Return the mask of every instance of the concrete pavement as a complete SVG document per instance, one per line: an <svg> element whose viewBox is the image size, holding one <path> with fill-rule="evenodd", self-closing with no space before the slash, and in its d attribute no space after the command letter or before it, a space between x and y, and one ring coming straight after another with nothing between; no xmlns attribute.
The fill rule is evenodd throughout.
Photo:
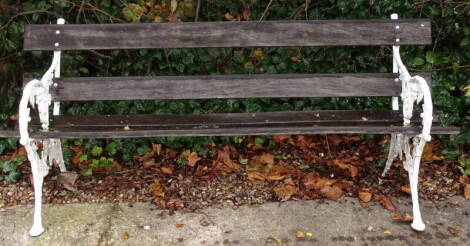
<svg viewBox="0 0 470 246"><path fill-rule="evenodd" d="M41 237L30 238L27 233L32 220L32 206L23 206L4 208L0 213L0 245L10 246L21 245L62 245L178 245L470 245L470 202L459 196L438 203L422 202L423 217L427 227L424 233L413 232L408 223L399 223L391 220L391 214L379 205L373 203L369 209L362 209L356 199L343 198L338 201L292 201L284 203L269 203L253 206L244 206L237 209L215 206L197 213L187 213L177 212L172 216L166 211L156 209L154 205L145 203L129 204L86 204L44 205L43 212L46 231ZM400 198L393 201L400 212L411 212L410 199Z"/></svg>

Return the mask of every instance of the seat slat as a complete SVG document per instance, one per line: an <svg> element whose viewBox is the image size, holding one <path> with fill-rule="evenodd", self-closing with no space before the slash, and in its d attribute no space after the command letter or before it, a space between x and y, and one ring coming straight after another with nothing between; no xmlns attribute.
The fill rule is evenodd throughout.
<svg viewBox="0 0 470 246"><path fill-rule="evenodd" d="M370 45L393 45L397 43L395 39L400 38L400 45L423 44L431 44L431 36L430 21L426 19L372 20L325 20L303 21L274 21L216 22L149 23L143 24L76 24L54 25L27 25L25 31L24 50L57 50L124 49L171 48L213 47L244 47L267 46L347 46ZM400 28L396 29L397 24Z"/></svg>
<svg viewBox="0 0 470 246"><path fill-rule="evenodd" d="M211 114L165 115L66 115L52 116L52 121L51 126L59 128L64 127L116 127L121 128L125 126L136 127L197 127L206 125L229 126L237 125L244 126L252 125L299 124L325 124L329 123L340 124L361 124L384 123L400 125L402 121L402 115L400 111L379 111L333 110L324 110L320 111L289 111L275 112L241 113ZM415 113L410 122L417 123L422 122L419 113ZM41 125L37 119L32 124ZM434 121L437 122L437 117L434 117Z"/></svg>
<svg viewBox="0 0 470 246"><path fill-rule="evenodd" d="M391 73L378 73L356 74L340 73L342 74L269 74L247 75L219 75L197 76L169 76L147 77L94 77L60 78L55 80L58 86L50 88L54 101L78 101L111 100L160 99L198 99L221 98L276 98L299 97L350 97L373 96L399 96L401 92L401 84L394 81L398 75ZM430 84L431 78L429 73L419 73L427 80Z"/></svg>
<svg viewBox="0 0 470 246"><path fill-rule="evenodd" d="M33 119L30 126L32 137L41 138L49 137L72 138L118 138L141 137L172 136L218 136L251 135L300 134L320 134L335 133L339 134L354 133L365 133L388 134L393 133L418 134L421 130L421 120L417 112L412 120L412 127L401 127L402 117L399 111L338 111L328 110L326 111L275 112L218 114L168 115L81 115L73 116L69 115L53 116L49 132L40 131L41 125L37 119ZM432 134L454 134L459 132L458 127L441 127L435 119L435 124L432 128ZM12 137L13 130L5 133ZM0 137L4 133L0 132Z"/></svg>
<svg viewBox="0 0 470 246"><path fill-rule="evenodd" d="M327 125L315 125L307 126L297 125L263 126L252 126L247 127L233 126L198 128L186 128L182 127L162 128L131 128L129 131L122 128L91 127L83 128L69 127L71 128L60 128L45 132L35 129L29 135L34 138L67 138L71 139L82 138L131 138L152 137L175 136L229 136L252 135L276 135L285 134L289 135L308 134L383 134L400 133L410 135L415 135L421 133L421 127L415 126L406 127L400 126L392 126L384 124L355 125L351 126L345 125L336 125L331 123ZM456 127L451 127L433 126L431 134L457 134L461 131ZM2 133L0 130L0 137Z"/></svg>

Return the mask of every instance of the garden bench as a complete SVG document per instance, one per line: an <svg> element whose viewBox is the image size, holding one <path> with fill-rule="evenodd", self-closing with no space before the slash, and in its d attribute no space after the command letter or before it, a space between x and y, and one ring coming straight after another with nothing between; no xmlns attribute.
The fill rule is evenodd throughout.
<svg viewBox="0 0 470 246"><path fill-rule="evenodd" d="M18 130L0 131L0 137L20 137L20 141L26 148L31 165L34 179L35 201L34 223L30 232L30 236L38 236L44 231L41 219L42 182L55 159L59 164L61 171L65 169L60 142L60 138L133 138L167 136L220 136L298 134L350 134L354 133L391 134L391 146L384 174L390 167L394 158L406 154L405 168L409 174L412 197L414 219L411 225L415 230L424 230L418 202L418 174L421 154L426 141L431 139L430 134L455 134L459 132L459 128L440 126L433 115L430 87L431 77L429 73L421 73L412 77L402 62L399 51L400 45L422 45L431 44L431 32L430 21L426 19L399 19L395 14L391 19L371 20L272 21L252 22L210 22L142 24L65 24L64 19L59 19L57 24L43 25L27 25L25 31L24 50L54 51L52 64L40 80L31 80L25 85L19 108ZM236 47L293 46L366 46L382 46L389 45L393 47L393 73L283 74L124 77L60 77L60 60L62 50L75 50ZM355 97L392 97L392 110L339 110L283 112L212 114L171 115L59 115L60 101L184 99L237 98ZM413 104L424 100L421 116L413 114ZM39 120L30 120L30 105L38 108ZM398 96L403 100L403 110L399 111ZM49 117L49 108L52 104L54 113ZM39 155L38 148L43 148Z"/></svg>

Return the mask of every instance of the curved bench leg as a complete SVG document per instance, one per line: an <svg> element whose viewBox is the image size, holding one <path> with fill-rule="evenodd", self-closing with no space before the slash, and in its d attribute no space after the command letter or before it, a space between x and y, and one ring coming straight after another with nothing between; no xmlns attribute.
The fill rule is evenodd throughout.
<svg viewBox="0 0 470 246"><path fill-rule="evenodd" d="M421 231L425 230L425 225L423 222L419 206L418 185L418 177L421 158L422 153L426 142L422 137L416 136L413 140L414 147L412 157L410 161L408 166L407 170L409 174L409 178L412 198L413 210L413 221L411 226L414 230Z"/></svg>
<svg viewBox="0 0 470 246"><path fill-rule="evenodd" d="M43 178L47 175L49 170L49 166L46 161L47 151L43 151L43 158L41 158L37 152L38 148L35 140L30 140L28 144L25 145L28 154L28 158L31 164L32 174L33 174L35 206L34 211L34 216L33 225L29 232L29 236L38 236L42 234L44 230L42 223L42 194Z"/></svg>

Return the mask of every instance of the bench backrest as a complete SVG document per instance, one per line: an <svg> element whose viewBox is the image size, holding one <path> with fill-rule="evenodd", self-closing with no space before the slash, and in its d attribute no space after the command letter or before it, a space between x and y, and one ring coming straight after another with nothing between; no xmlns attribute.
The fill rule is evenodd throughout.
<svg viewBox="0 0 470 246"><path fill-rule="evenodd" d="M278 46L365 46L400 45L423 45L431 43L431 34L430 21L426 19L402 19L398 20L338 20L304 21L221 22L129 24L99 24L27 25L25 31L24 50L80 50L178 48L211 47L255 47ZM401 84L395 82L396 74L388 73L362 74L286 74L187 76L131 77L105 77L57 78L51 91L54 101L100 100L168 99L237 98L286 97L378 96L400 96ZM419 74L429 80L429 74Z"/></svg>

